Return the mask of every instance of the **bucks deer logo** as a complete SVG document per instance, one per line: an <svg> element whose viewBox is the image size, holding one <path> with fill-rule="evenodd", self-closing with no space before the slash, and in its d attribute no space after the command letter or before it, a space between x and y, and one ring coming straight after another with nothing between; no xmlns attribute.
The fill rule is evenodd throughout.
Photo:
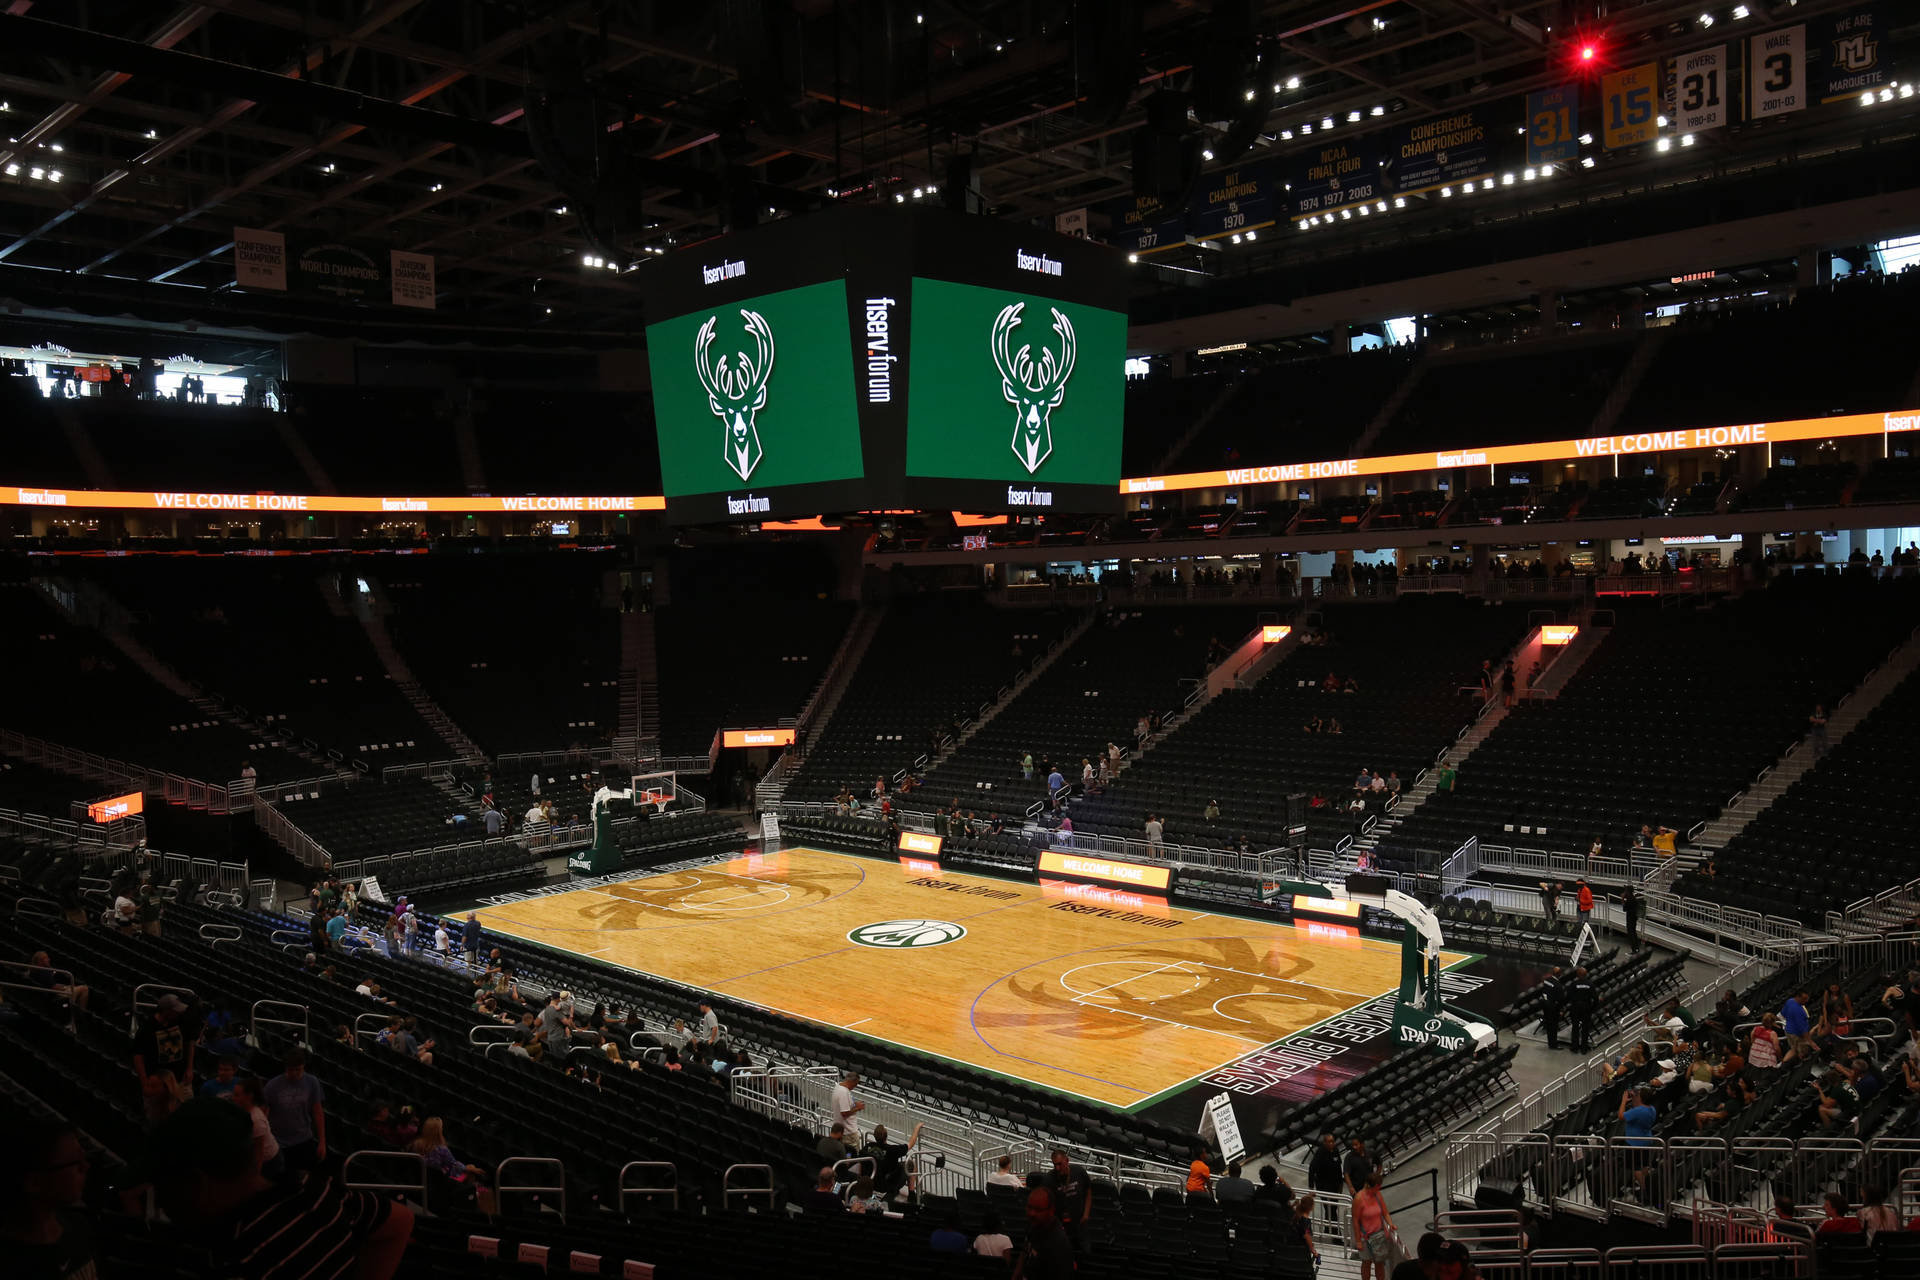
<svg viewBox="0 0 1920 1280"><path fill-rule="evenodd" d="M1053 328L1060 341L1059 353L1043 348L1036 362L1031 344L1022 345L1016 355L1011 350L1013 332L1020 324L1024 303L1012 303L1001 310L993 328L991 342L993 358L1003 380L1003 396L1017 411L1016 426L1010 446L1031 476L1053 453L1050 413L1062 403L1075 363L1076 341L1072 324L1060 310L1052 307Z"/></svg>
<svg viewBox="0 0 1920 1280"><path fill-rule="evenodd" d="M716 337L718 315L709 317L696 334L694 355L696 371L708 395L711 411L724 422L723 460L743 482L748 481L764 454L754 418L767 402L767 386L775 355L774 337L763 315L744 309L740 313L756 348L752 358L743 350L714 360L710 352Z"/></svg>

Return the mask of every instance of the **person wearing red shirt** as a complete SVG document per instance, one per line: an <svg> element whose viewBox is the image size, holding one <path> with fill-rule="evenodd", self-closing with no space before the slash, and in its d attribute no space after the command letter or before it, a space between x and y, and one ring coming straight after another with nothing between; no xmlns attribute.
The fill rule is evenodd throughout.
<svg viewBox="0 0 1920 1280"><path fill-rule="evenodd" d="M1583 927L1589 925L1594 905L1594 899L1592 891L1586 881L1583 879L1578 881L1577 893L1576 897L1579 921Z"/></svg>
<svg viewBox="0 0 1920 1280"><path fill-rule="evenodd" d="M1849 1207L1844 1195L1830 1191L1825 1197L1825 1218L1816 1230L1818 1234L1857 1233L1863 1231L1863 1225L1858 1218L1849 1213Z"/></svg>

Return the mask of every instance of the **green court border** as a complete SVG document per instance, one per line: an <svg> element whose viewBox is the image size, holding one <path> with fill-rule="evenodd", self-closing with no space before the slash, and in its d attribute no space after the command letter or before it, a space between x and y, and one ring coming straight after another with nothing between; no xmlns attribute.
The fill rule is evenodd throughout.
<svg viewBox="0 0 1920 1280"><path fill-rule="evenodd" d="M735 997L723 991L684 984L665 975L568 950L546 942L505 934L517 941L585 963L665 981L693 992L728 998L766 1012L888 1046L973 1071L1109 1109L1120 1115L1133 1115L1192 1085L1198 1080L1232 1062L1259 1052L1265 1052L1340 1018L1382 997L1370 997L1255 1049L1234 1056L1160 1090L1139 1101L1124 1106L1019 1075L956 1058L925 1047L823 1021L818 1018ZM809 844L784 847L779 853L802 852L819 853L898 865L898 859L851 851L819 848ZM1222 916L1249 924L1269 925L1277 929L1298 930L1297 925L1225 910L1199 912L1209 916ZM956 870L951 873L1002 883L1037 887L1037 883L971 870ZM1448 971L1488 958L1484 953L1463 953L1463 958L1444 967ZM708 867L753 856L743 851L698 864ZM654 872L638 868L629 880L645 879ZM1176 910L1194 910L1175 904L1170 897L1159 899ZM564 892L538 895L543 898L565 896ZM594 887L583 885L575 892ZM942 875L949 871L942 865Z"/></svg>

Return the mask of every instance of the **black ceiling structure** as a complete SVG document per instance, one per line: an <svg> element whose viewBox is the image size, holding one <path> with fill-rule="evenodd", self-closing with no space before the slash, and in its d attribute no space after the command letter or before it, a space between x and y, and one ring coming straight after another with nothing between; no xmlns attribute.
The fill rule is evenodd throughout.
<svg viewBox="0 0 1920 1280"><path fill-rule="evenodd" d="M585 348L637 342L649 260L752 222L851 201L960 200L963 181L990 215L1037 221L1196 176L1141 173L1142 140L1161 124L1228 160L1285 156L1303 122L1454 110L1565 81L1573 47L1597 38L1615 66L1686 50L1716 13L1729 37L1842 9L1849 0L1643 0L710 0L695 4L608 0L0 0L0 305L16 316L55 311L252 334L351 333L373 341L452 341ZM1717 182L1771 183L1781 198L1820 200L1820 189L1792 190L1803 167L1850 166L1884 189L1915 187L1920 96L1868 113L1817 111L1725 130L1683 155L1624 157L1472 205L1423 200L1403 215L1299 238L1276 234L1234 253L1197 245L1141 265L1138 288L1148 312L1207 307L1222 278L1278 280L1433 254L1495 253L1515 221L1566 229L1569 209L1605 225L1623 203L1695 201L1714 216ZM439 298L433 312L345 306L233 290L234 227L308 233L435 255ZM1890 4L1892 34L1904 49L1920 29L1920 6Z"/></svg>

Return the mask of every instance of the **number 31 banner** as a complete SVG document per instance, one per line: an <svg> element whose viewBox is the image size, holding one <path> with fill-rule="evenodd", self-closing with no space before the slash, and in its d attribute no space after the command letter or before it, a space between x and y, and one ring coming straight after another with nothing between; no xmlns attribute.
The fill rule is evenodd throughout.
<svg viewBox="0 0 1920 1280"><path fill-rule="evenodd" d="M1576 84L1564 84L1531 93L1527 96L1527 164L1532 166L1573 161L1578 155L1579 113L1579 90Z"/></svg>
<svg viewBox="0 0 1920 1280"><path fill-rule="evenodd" d="M1603 136L1604 147L1611 150L1653 141L1660 135L1657 106L1660 88L1660 64L1657 60L1605 75L1602 80Z"/></svg>
<svg viewBox="0 0 1920 1280"><path fill-rule="evenodd" d="M1748 119L1759 119L1800 110L1807 105L1805 27L1803 23L1748 39Z"/></svg>
<svg viewBox="0 0 1920 1280"><path fill-rule="evenodd" d="M1726 45L1717 45L1676 57L1673 61L1673 75L1670 90L1671 114L1677 131L1683 134L1696 134L1727 125L1726 95L1729 62Z"/></svg>

